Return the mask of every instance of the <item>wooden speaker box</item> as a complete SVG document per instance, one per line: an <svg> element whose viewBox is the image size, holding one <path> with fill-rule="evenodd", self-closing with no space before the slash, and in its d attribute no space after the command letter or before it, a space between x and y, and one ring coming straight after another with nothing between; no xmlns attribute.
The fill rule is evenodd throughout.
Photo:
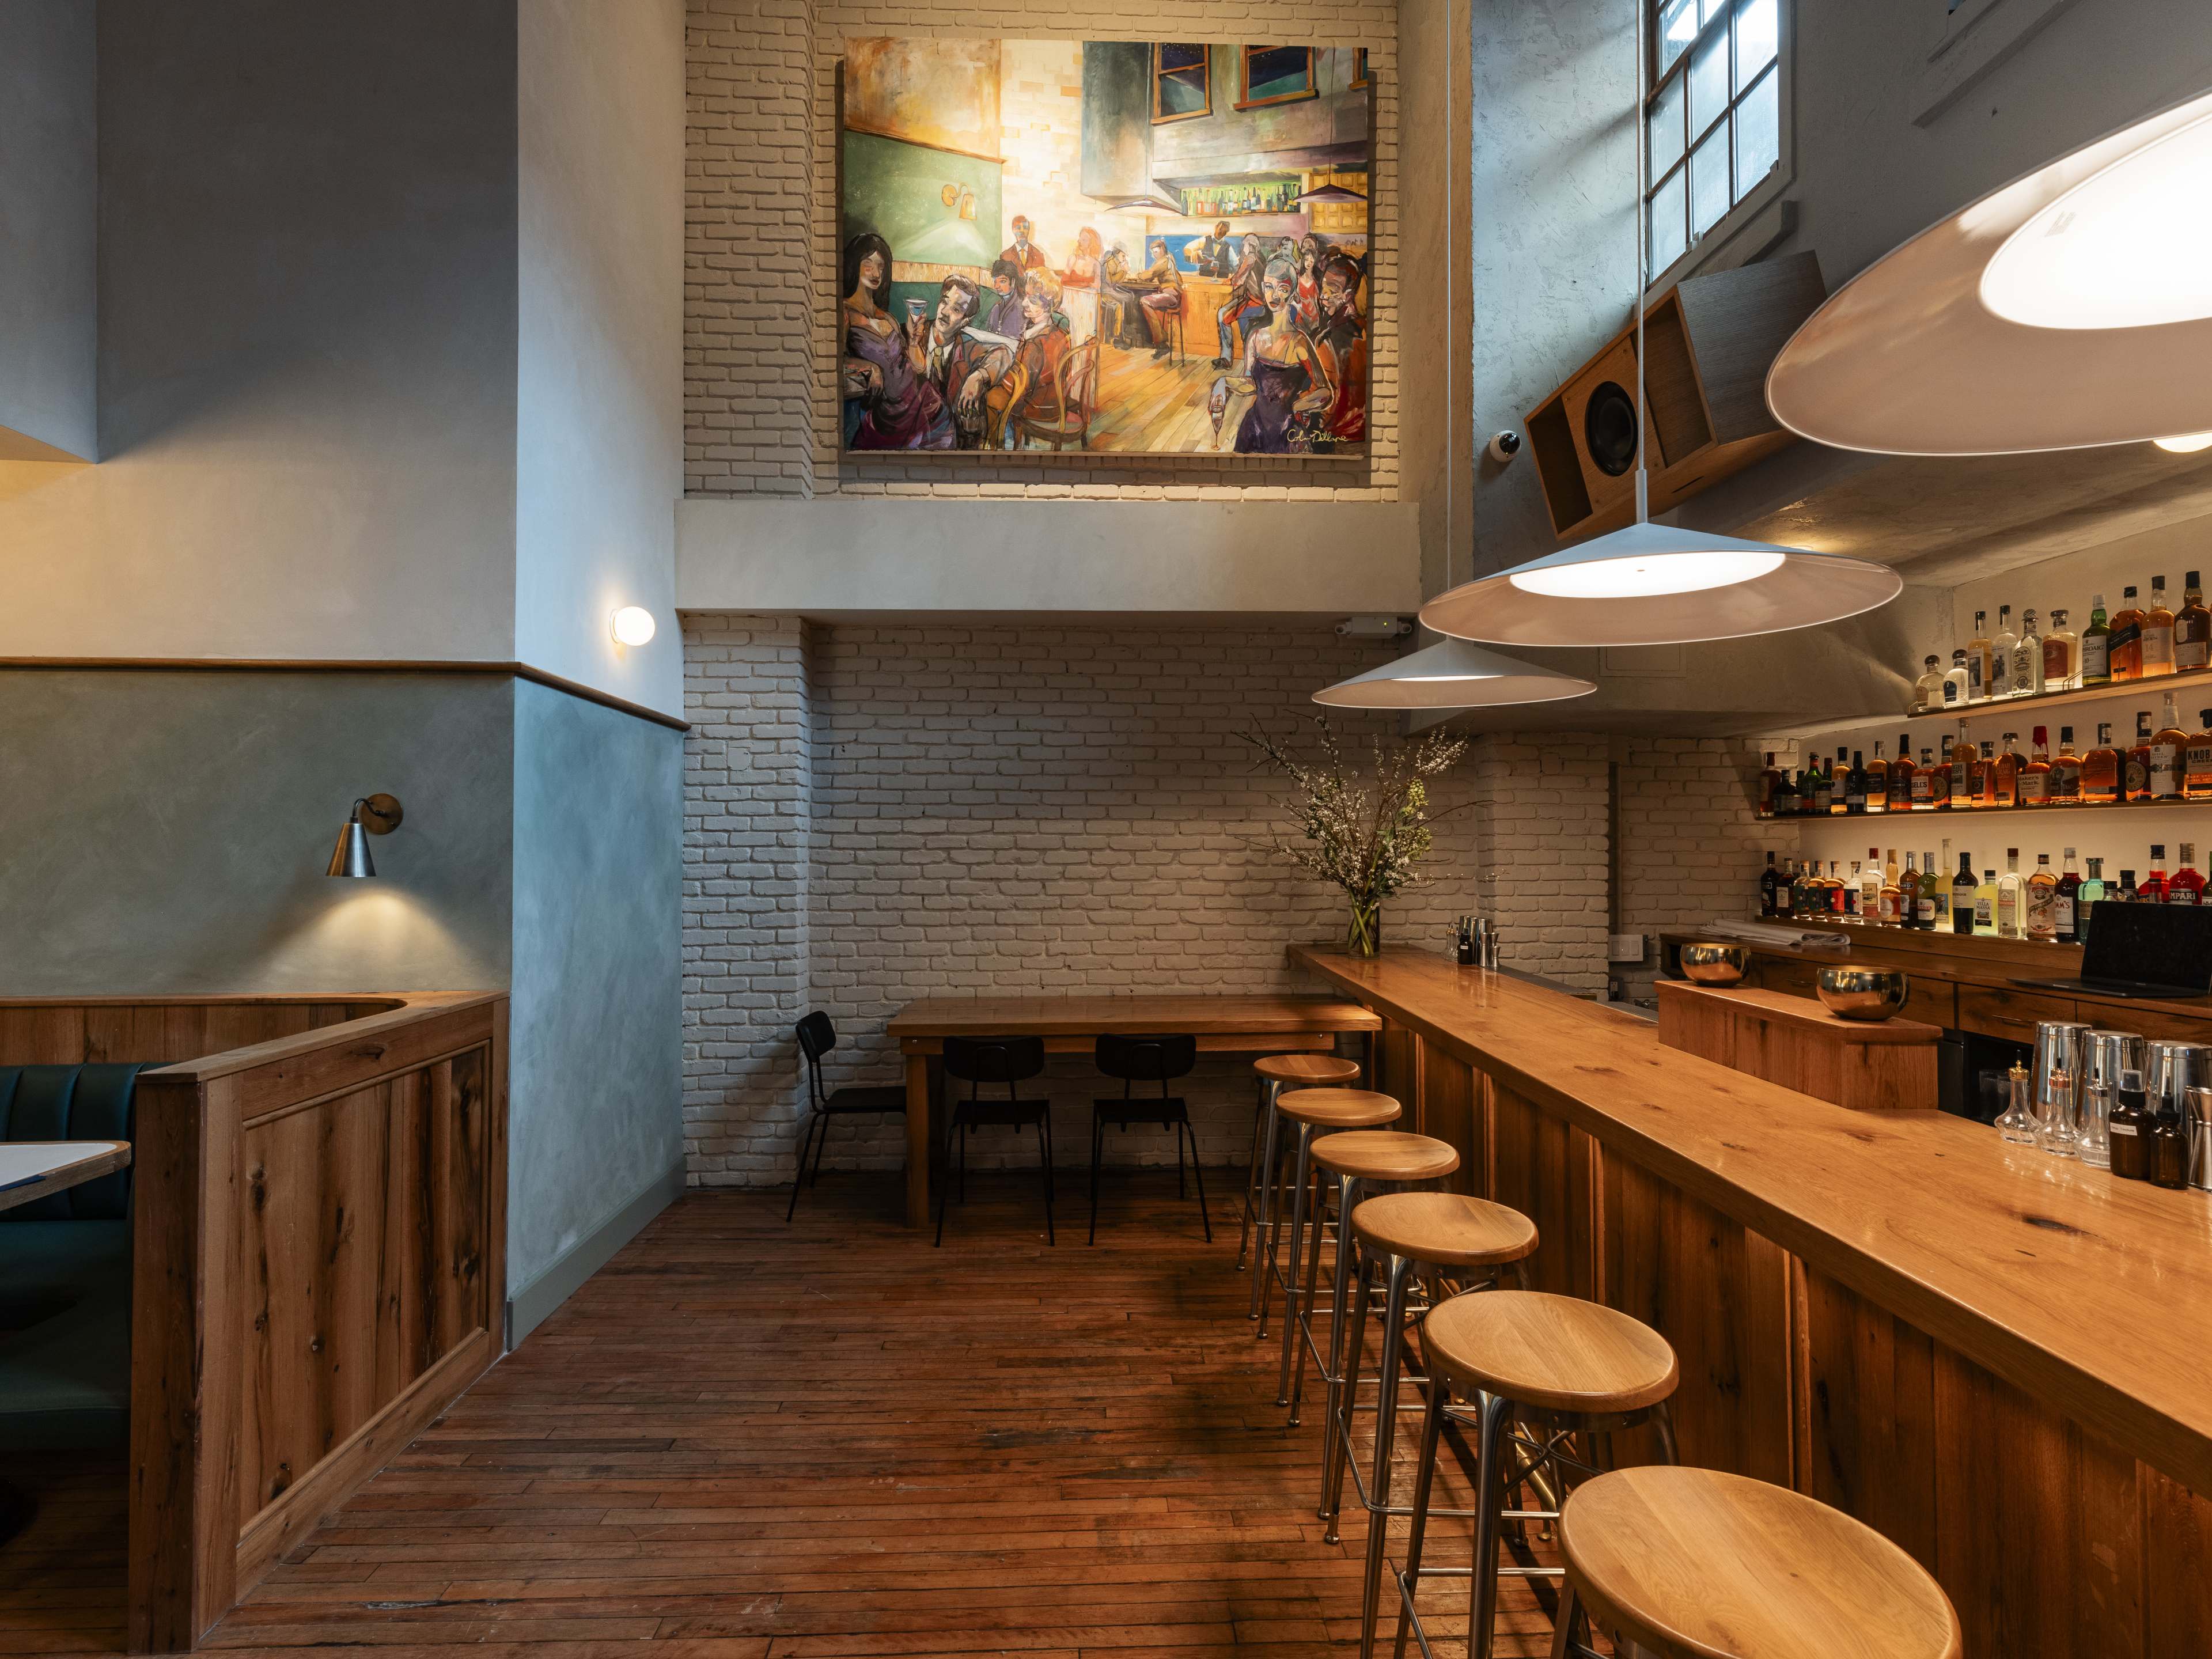
<svg viewBox="0 0 2212 1659"><path fill-rule="evenodd" d="M1663 511L1793 441L1770 414L1764 395L1764 379L1778 351L1826 296L1814 254L1803 252L1684 281L1650 304L1646 322L1646 398L1651 425L1647 453L1652 513ZM1563 540L1607 532L1629 523L1634 517L1636 331L1632 321L1525 419L1525 428L1556 534Z"/></svg>

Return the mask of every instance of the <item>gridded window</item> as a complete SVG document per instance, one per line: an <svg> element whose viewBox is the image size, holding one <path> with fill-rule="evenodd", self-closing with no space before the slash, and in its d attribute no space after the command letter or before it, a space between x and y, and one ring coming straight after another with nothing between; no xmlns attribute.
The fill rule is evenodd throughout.
<svg viewBox="0 0 2212 1659"><path fill-rule="evenodd" d="M1274 46L1247 46L1243 48L1243 71L1238 110L1315 97L1314 52L1311 47Z"/></svg>
<svg viewBox="0 0 2212 1659"><path fill-rule="evenodd" d="M1780 9L1786 0L1644 0L1651 12L1646 105L1650 269L1655 276L1673 264L1774 170L1781 157Z"/></svg>
<svg viewBox="0 0 2212 1659"><path fill-rule="evenodd" d="M1211 113L1210 49L1206 44L1154 44L1154 92L1152 118L1155 124L1203 117Z"/></svg>

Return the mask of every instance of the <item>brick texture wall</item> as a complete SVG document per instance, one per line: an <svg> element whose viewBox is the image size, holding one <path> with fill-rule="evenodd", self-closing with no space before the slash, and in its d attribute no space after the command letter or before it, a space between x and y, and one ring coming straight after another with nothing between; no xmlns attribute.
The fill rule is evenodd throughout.
<svg viewBox="0 0 2212 1659"><path fill-rule="evenodd" d="M804 1085L791 1025L807 1006L828 1010L844 1040L829 1068L831 1084L898 1076L884 1023L903 1001L932 994L1261 991L1298 986L1281 958L1287 941L1341 937L1341 897L1279 861L1265 843L1280 820L1279 786L1237 734L1257 723L1292 733L1316 686L1373 665L1379 652L1322 630L1260 633L1231 628L805 626L787 618L697 614L685 617L690 758L686 911L688 1129L692 1180L702 1184L769 1184L789 1179L802 1122ZM1485 738L1442 787L1434 879L1386 909L1385 938L1439 945L1456 914L1491 908L1504 919L1508 963L1601 992L1607 915L1604 740L1582 733L1529 743ZM1241 1163L1250 1125L1249 1060L1208 1056L1186 1088L1208 1163ZM1067 1057L1048 1074L1061 1164L1087 1158L1088 1103L1101 1084L1086 1060ZM904 1152L899 1127L838 1127L830 1165L896 1168ZM1172 1159L1173 1138L1133 1133L1109 1155L1118 1163ZM996 1137L976 1145L978 1164L1032 1157ZM1373 716L1338 721L1350 737L1388 729Z"/></svg>
<svg viewBox="0 0 2212 1659"><path fill-rule="evenodd" d="M1370 207L1370 410L1369 452L1364 459L1298 462L1168 458L922 464L837 457L837 329L836 72L846 38L881 35L1243 41L1256 27L1249 7L1230 0L1127 0L1077 19L1002 2L946 11L914 3L808 4L807 0L690 0L689 10L686 345L688 493L706 495L868 493L956 495L1107 495L1154 499L1397 499L1399 487L1396 6L1386 0L1353 7L1332 0L1282 0L1265 14L1268 41L1367 48L1376 112Z"/></svg>

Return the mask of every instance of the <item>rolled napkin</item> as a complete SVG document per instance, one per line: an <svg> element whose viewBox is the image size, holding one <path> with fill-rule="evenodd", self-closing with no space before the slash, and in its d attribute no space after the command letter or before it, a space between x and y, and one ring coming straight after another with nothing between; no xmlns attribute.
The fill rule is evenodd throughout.
<svg viewBox="0 0 2212 1659"><path fill-rule="evenodd" d="M1851 947L1848 936L1826 931L1798 929L1785 924L1771 924L1723 918L1707 922L1704 930L1710 937L1735 939L1769 948L1796 949L1847 957Z"/></svg>

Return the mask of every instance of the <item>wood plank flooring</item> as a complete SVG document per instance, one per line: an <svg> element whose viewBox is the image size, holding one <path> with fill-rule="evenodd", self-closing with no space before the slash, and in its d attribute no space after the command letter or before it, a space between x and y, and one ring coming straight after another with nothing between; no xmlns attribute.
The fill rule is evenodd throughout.
<svg viewBox="0 0 2212 1659"><path fill-rule="evenodd" d="M1333 1547L1316 1517L1322 1410L1314 1394L1299 1430L1273 1405L1278 1344L1251 1340L1227 1177L1217 1182L1214 1243L1159 1172L1110 1171L1098 1245L1085 1247L1079 1186L1063 1181L1058 1248L1045 1247L1035 1186L1015 1176L976 1179L940 1250L897 1224L893 1178L836 1175L803 1196L793 1226L776 1194L693 1194L672 1208L267 1578L210 1643L272 1655L340 1644L378 1647L382 1659L467 1654L501 1659L836 1659L907 1655L1297 1659L1356 1650L1364 1516L1354 1509ZM8 1470L42 1491L40 1518L0 1556L0 1653L55 1655L120 1648L122 1462L38 1457ZM1514 1583L1496 1651L1504 1659L1548 1652L1549 1621ZM1440 1652L1462 1650L1465 1581L1423 1592ZM1465 1564L1466 1523L1438 1522L1435 1559ZM1465 1501L1455 1474L1439 1501Z"/></svg>

